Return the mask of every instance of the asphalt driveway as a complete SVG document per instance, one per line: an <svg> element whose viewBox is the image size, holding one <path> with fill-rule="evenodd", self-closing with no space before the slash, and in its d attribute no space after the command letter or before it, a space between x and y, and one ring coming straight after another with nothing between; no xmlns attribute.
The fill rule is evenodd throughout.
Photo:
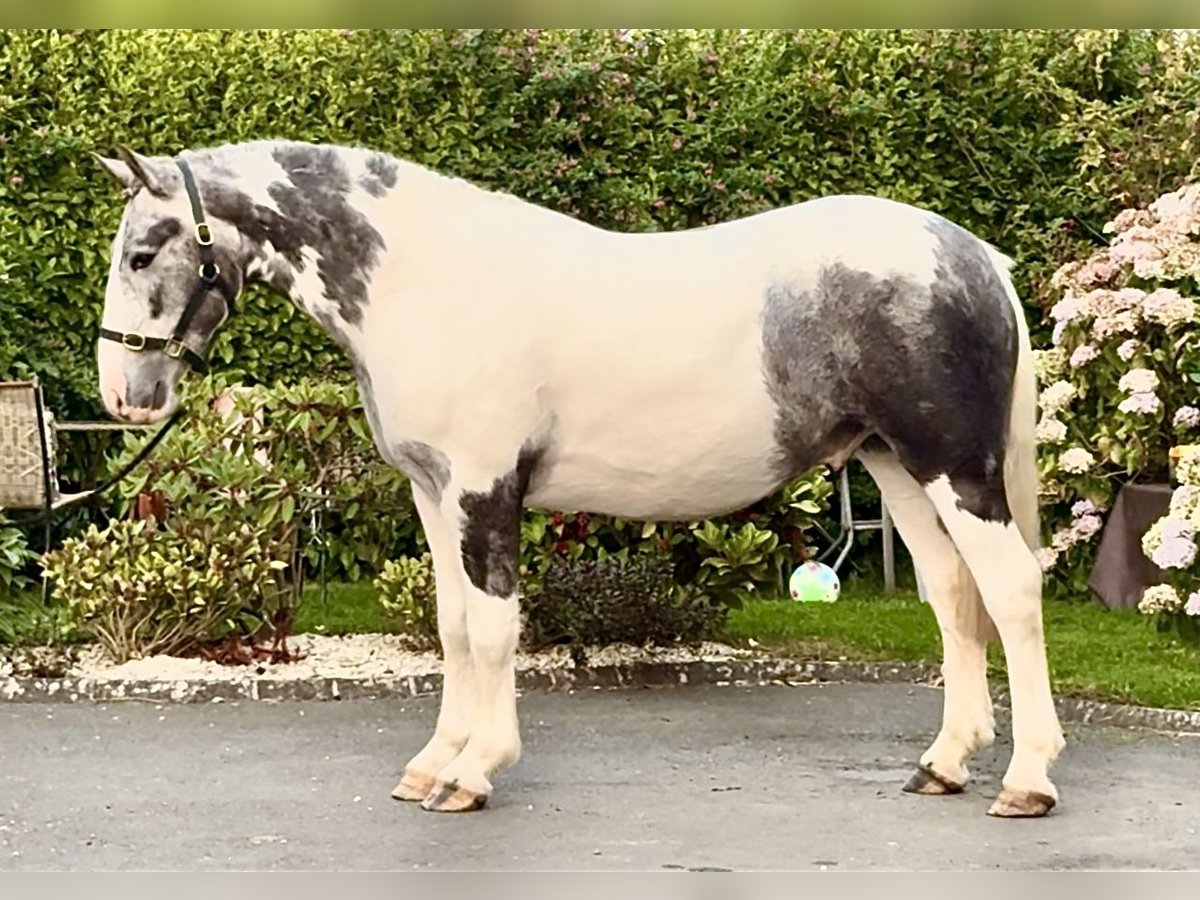
<svg viewBox="0 0 1200 900"><path fill-rule="evenodd" d="M527 695L520 701L525 747L523 760L497 779L497 794L481 814L437 815L388 798L400 766L427 739L437 711L435 699L297 703L0 705L0 869L636 869L1185 869L1200 862L1200 739L1088 726L1068 727L1068 747L1053 773L1064 800L1047 820L1001 821L985 816L1009 753L1005 738L978 760L974 785L961 797L927 798L903 794L899 789L940 719L940 692L902 685L814 685L798 687L706 687Z"/></svg>

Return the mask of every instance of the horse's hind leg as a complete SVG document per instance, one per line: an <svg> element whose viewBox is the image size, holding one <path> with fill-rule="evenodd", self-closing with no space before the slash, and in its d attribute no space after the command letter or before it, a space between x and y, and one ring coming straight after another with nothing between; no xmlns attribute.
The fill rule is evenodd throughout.
<svg viewBox="0 0 1200 900"><path fill-rule="evenodd" d="M905 470L891 450L874 443L857 454L874 479L921 576L940 629L943 649L944 702L942 727L934 742L921 757L918 768L904 790L926 794L959 793L968 781L967 761L978 750L994 740L993 710L987 682L986 645L994 632L970 571L939 520L936 509L915 478Z"/></svg>
<svg viewBox="0 0 1200 900"><path fill-rule="evenodd" d="M1003 790L988 812L1001 816L1041 816L1057 803L1058 793L1047 773L1064 744L1050 688L1041 609L1042 572L1035 556L1013 520L1001 472L982 463L932 480L924 487L976 581L988 613L999 631L1008 665L1012 710L1013 755L1003 781Z"/></svg>

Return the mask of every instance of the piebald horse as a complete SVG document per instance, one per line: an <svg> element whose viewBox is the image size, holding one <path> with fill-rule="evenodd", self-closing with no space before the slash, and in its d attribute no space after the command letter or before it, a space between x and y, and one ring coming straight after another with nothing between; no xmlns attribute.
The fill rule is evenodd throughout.
<svg viewBox="0 0 1200 900"><path fill-rule="evenodd" d="M258 140L154 158L127 151L100 161L128 197L113 245L98 349L99 389L110 415L131 423L159 422L177 409L177 384L190 368L204 370L207 346L247 282L264 282L317 321L350 358L379 453L408 476L433 559L445 680L435 732L405 767L393 795L441 812L478 809L492 794L494 773L516 761L521 750L513 670L518 637L518 536L523 506L604 513L645 520L700 519L744 508L816 463L839 467L856 455L876 480L920 574L943 638L945 691L942 728L904 789L925 794L955 794L965 788L970 756L995 738L985 648L998 635L1009 663L1014 750L991 815L1044 816L1059 798L1047 772L1064 743L1051 693L1043 634L1034 434L1035 386L1027 324L1008 272L1012 261L964 229L929 211L869 196L827 196L705 228L661 233L617 233L367 148Z"/></svg>

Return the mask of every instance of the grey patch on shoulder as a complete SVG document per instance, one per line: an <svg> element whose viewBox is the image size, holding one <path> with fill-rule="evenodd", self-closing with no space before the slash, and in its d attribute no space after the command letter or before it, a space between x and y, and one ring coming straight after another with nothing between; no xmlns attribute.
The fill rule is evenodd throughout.
<svg viewBox="0 0 1200 900"><path fill-rule="evenodd" d="M397 183L398 169L397 162L388 155L381 153L373 153L366 161L366 174L359 179L360 184L372 197L381 198Z"/></svg>
<svg viewBox="0 0 1200 900"><path fill-rule="evenodd" d="M405 474L415 486L436 501L440 501L451 474L450 460L440 450L418 441L404 441L393 444L385 443L377 406L374 398L372 381L366 369L356 362L354 368L360 395L371 432L381 456L390 464Z"/></svg>
<svg viewBox="0 0 1200 900"><path fill-rule="evenodd" d="M204 202L213 215L231 223L256 246L270 245L298 271L304 270L303 248L311 248L318 257L318 273L326 296L336 303L341 320L350 325L360 325L368 299L368 281L386 242L365 214L350 203L352 183L345 163L335 147L287 142L271 148L271 155L289 176L290 184L274 183L267 188L279 211L254 202L248 195L217 177L201 185Z"/></svg>
<svg viewBox="0 0 1200 900"><path fill-rule="evenodd" d="M484 492L464 492L459 502L464 517L461 550L464 568L473 585L491 596L506 598L515 596L518 585L518 565L521 512L524 498L544 454L544 447L527 444L520 450L514 470L495 479L490 489Z"/></svg>
<svg viewBox="0 0 1200 900"><path fill-rule="evenodd" d="M440 501L451 474L450 461L442 452L431 446L417 441L403 441L388 448L392 464L403 472L428 496L436 501Z"/></svg>

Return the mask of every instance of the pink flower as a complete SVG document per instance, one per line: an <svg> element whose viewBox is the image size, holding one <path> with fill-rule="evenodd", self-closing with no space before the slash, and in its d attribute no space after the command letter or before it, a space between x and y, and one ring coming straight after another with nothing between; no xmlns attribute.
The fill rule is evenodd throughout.
<svg viewBox="0 0 1200 900"><path fill-rule="evenodd" d="M1119 312L1112 316L1097 318L1092 327L1092 334L1096 339L1101 340L1120 333L1135 333L1137 329L1137 315L1136 310L1130 309Z"/></svg>
<svg viewBox="0 0 1200 900"><path fill-rule="evenodd" d="M1159 385L1159 379L1154 371L1146 368L1132 368L1121 377L1118 386L1121 391L1127 393L1153 392Z"/></svg>
<svg viewBox="0 0 1200 900"><path fill-rule="evenodd" d="M1079 369L1099 356L1099 352L1095 346L1090 344L1083 344L1076 348L1070 358L1070 367Z"/></svg>
<svg viewBox="0 0 1200 900"><path fill-rule="evenodd" d="M1140 343L1134 339L1128 339L1121 344L1117 349L1117 354L1122 361L1129 361L1133 358L1137 351Z"/></svg>
<svg viewBox="0 0 1200 900"><path fill-rule="evenodd" d="M1200 616L1200 591L1196 591L1189 596L1184 609L1185 614L1192 616Z"/></svg>
<svg viewBox="0 0 1200 900"><path fill-rule="evenodd" d="M1101 529L1103 524L1101 518L1097 515L1085 515L1075 520L1072 525L1071 530L1077 540L1085 540L1089 539Z"/></svg>
<svg viewBox="0 0 1200 900"><path fill-rule="evenodd" d="M1190 566L1196 557L1197 547L1192 540L1184 538L1164 538L1153 554L1152 561L1157 567L1164 569L1173 568L1181 569Z"/></svg>
<svg viewBox="0 0 1200 900"><path fill-rule="evenodd" d="M1143 312L1146 318L1169 327L1173 325L1191 321L1195 314L1195 304L1191 298L1181 296L1175 289L1160 288L1146 297Z"/></svg>
<svg viewBox="0 0 1200 900"><path fill-rule="evenodd" d="M1161 407L1161 401L1154 392L1135 392L1121 402L1118 407L1120 411L1133 414L1151 415L1158 412Z"/></svg>
<svg viewBox="0 0 1200 900"><path fill-rule="evenodd" d="M1100 511L1091 500L1081 500L1072 505L1071 512L1073 517L1078 518L1085 516L1099 515Z"/></svg>
<svg viewBox="0 0 1200 900"><path fill-rule="evenodd" d="M1083 297L1068 295L1053 306L1050 311L1050 316L1057 322L1070 322L1089 314L1091 310L1091 303L1088 297Z"/></svg>
<svg viewBox="0 0 1200 900"><path fill-rule="evenodd" d="M1173 418L1173 425L1177 428L1194 428L1200 425L1200 409L1194 406L1182 406L1176 412Z"/></svg>

